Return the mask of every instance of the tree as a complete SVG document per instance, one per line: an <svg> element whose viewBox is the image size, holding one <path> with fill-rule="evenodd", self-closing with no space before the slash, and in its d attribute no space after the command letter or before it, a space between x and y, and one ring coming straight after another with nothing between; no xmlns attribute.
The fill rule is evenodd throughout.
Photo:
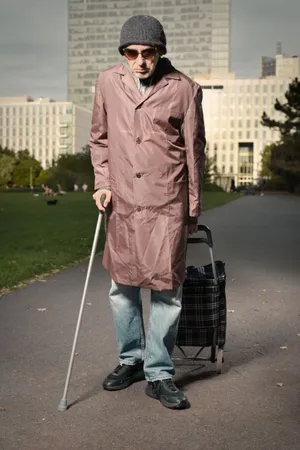
<svg viewBox="0 0 300 450"><path fill-rule="evenodd" d="M33 186L36 180L40 173L42 169L40 162L39 162L33 158L28 159L22 159L17 162L14 167L13 174L13 184L20 186L29 186L32 181Z"/></svg>
<svg viewBox="0 0 300 450"><path fill-rule="evenodd" d="M6 146L5 148L0 145L0 157L5 155L8 156L12 156L10 157L15 158L16 156L14 151L13 150L9 150Z"/></svg>
<svg viewBox="0 0 300 450"><path fill-rule="evenodd" d="M267 145L261 154L261 172L260 174L262 177L271 178L273 173L270 168L270 165L272 153L276 146L275 144L269 144L271 145Z"/></svg>
<svg viewBox="0 0 300 450"><path fill-rule="evenodd" d="M297 78L290 83L289 88L285 95L286 103L281 103L276 98L275 110L285 115L284 120L278 120L272 119L264 112L261 121L262 125L271 128L280 130L280 141L270 147L270 155L269 168L273 173L281 176L288 186L290 193L300 189L300 83Z"/></svg>
<svg viewBox="0 0 300 450"><path fill-rule="evenodd" d="M213 176L215 173L215 162L213 157L206 156L205 166L204 171L204 184L211 183L213 178Z"/></svg>
<svg viewBox="0 0 300 450"><path fill-rule="evenodd" d="M5 185L9 184L12 180L12 176L16 160L14 156L8 156L10 155L3 153L5 154L0 154L0 185Z"/></svg>
<svg viewBox="0 0 300 450"><path fill-rule="evenodd" d="M278 129L280 132L282 140L286 136L300 133L300 82L297 77L290 83L288 91L285 93L286 103L281 103L277 98L274 106L275 110L285 115L286 117L283 121L271 119L264 111L261 122L263 126L270 128Z"/></svg>
<svg viewBox="0 0 300 450"><path fill-rule="evenodd" d="M37 183L46 185L55 190L57 189L57 185L60 184L63 190L73 190L74 184L81 185L86 184L91 187L94 185L94 176L93 167L91 163L89 146L85 146L82 151L75 154L64 154L60 155L57 161L55 161L50 169L41 172L39 178L37 179Z"/></svg>
<svg viewBox="0 0 300 450"><path fill-rule="evenodd" d="M271 171L275 174L280 175L283 180L286 184L288 188L289 192L300 192L300 133L295 133L294 135L286 137L281 142L274 146L272 150L269 167Z"/></svg>

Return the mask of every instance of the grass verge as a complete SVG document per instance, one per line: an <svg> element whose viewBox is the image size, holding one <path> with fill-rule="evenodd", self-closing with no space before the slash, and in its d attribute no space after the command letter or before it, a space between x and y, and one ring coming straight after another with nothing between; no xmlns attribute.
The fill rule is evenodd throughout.
<svg viewBox="0 0 300 450"><path fill-rule="evenodd" d="M47 199L43 196L35 197L31 194L26 193L0 193L0 294L6 292L10 288L22 285L25 281L58 271L73 263L76 263L90 254L97 217L97 211L90 193L71 193L59 198L57 205L47 205ZM238 195L219 192L206 192L203 199L204 211L236 199ZM103 247L105 238L102 226L98 247L99 252Z"/></svg>

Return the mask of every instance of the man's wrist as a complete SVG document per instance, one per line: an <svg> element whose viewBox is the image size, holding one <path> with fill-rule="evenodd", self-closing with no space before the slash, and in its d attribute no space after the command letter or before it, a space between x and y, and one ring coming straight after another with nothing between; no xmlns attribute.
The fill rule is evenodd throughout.
<svg viewBox="0 0 300 450"><path fill-rule="evenodd" d="M104 186L106 187L102 187L95 189L94 193L95 192L96 192L100 190L111 190L111 187L109 186Z"/></svg>

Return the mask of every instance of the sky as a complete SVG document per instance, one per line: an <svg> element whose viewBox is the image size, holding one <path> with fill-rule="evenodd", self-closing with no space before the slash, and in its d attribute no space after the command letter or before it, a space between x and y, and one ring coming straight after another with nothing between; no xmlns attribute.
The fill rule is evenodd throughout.
<svg viewBox="0 0 300 450"><path fill-rule="evenodd" d="M67 100L67 0L0 0L0 97L17 96L49 97L59 100ZM276 52L276 43L281 42L283 51L290 55L300 55L300 28L299 24L300 10L300 0L232 0L231 62L231 70L241 77L259 77L259 59L261 55L274 56Z"/></svg>

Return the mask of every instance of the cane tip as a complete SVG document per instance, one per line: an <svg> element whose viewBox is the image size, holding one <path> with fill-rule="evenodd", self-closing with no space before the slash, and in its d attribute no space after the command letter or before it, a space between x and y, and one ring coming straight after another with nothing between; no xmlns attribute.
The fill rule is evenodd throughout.
<svg viewBox="0 0 300 450"><path fill-rule="evenodd" d="M63 398L62 398L58 407L58 411L62 412L67 410L68 409L67 400Z"/></svg>

